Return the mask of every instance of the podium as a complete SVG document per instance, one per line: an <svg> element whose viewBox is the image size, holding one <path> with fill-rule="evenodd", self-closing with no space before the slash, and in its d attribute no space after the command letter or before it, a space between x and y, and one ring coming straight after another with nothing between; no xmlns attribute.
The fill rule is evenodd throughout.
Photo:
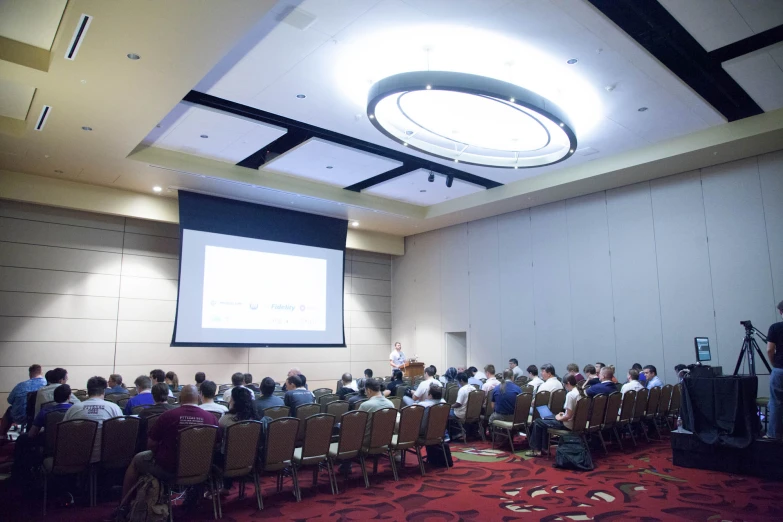
<svg viewBox="0 0 783 522"><path fill-rule="evenodd" d="M404 365L403 370L406 377L410 377L412 378L419 377L424 375L424 371L425 365L421 362L409 362Z"/></svg>

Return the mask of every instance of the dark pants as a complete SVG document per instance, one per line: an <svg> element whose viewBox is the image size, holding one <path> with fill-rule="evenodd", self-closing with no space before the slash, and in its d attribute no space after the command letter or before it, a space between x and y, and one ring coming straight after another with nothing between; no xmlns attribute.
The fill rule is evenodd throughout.
<svg viewBox="0 0 783 522"><path fill-rule="evenodd" d="M26 433L18 437L14 446L14 458L12 470L12 478L16 484L24 484L33 479L33 470L40 466L42 459L40 449L43 445L44 439L44 435L30 439Z"/></svg>
<svg viewBox="0 0 783 522"><path fill-rule="evenodd" d="M531 449L537 451L541 451L545 449L545 446L548 446L548 436L547 431L549 428L560 429L564 429L565 427L562 422L554 419L542 419L538 418L532 425L529 443Z"/></svg>

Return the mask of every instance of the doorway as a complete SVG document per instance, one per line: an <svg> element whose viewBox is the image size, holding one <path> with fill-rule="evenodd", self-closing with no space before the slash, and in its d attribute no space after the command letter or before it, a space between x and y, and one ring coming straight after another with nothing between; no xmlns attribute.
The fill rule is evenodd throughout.
<svg viewBox="0 0 783 522"><path fill-rule="evenodd" d="M446 368L452 367L457 368L465 368L467 364L467 337L466 332L446 332ZM445 369L439 373L445 373Z"/></svg>

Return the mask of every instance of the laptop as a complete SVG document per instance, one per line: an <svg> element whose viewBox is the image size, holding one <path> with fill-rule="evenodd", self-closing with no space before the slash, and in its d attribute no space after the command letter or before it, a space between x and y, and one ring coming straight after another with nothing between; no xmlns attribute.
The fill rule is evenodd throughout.
<svg viewBox="0 0 783 522"><path fill-rule="evenodd" d="M537 411L538 411L541 418L546 420L551 419L555 419L555 416L548 407L547 405L543 405L541 406L536 406Z"/></svg>

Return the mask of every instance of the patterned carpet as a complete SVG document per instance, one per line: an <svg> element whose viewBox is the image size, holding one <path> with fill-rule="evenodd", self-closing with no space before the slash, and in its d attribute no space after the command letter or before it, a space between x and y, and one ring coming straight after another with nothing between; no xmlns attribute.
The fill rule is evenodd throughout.
<svg viewBox="0 0 783 522"><path fill-rule="evenodd" d="M574 472L552 468L553 460L524 457L521 451L515 454L502 450L492 450L489 444L478 442L466 445L452 444L455 467L449 471L430 469L424 478L419 475L414 459L409 459L400 482L394 482L388 463L382 461L377 476L370 476L371 488L365 490L357 465L346 485L340 481L342 493L335 497L331 495L326 474L322 472L316 492L312 487L312 474L306 471L301 478L303 501L298 504L293 501L288 480L282 493L275 493L273 476L263 481L265 511L257 511L251 487L247 487L247 498L237 499L237 485L224 501L224 520L242 522L265 518L300 521L379 520L421 522L471 521L500 521L521 519L552 521L629 521L687 520L694 521L760 521L783 520L783 482L675 467L671 463L671 451L666 440L642 445L635 451L610 451L608 458L600 451L592 451L596 467L593 472ZM50 504L48 519L60 521L107 520L119 496L108 492L95 508L82 507L85 501L77 497L76 505L65 508ZM27 520L40 517L40 495L35 492L22 492L0 486L0 496L6 500L0 520ZM204 500L195 510L189 511L178 505L174 511L174 520L212 520L211 504Z"/></svg>

